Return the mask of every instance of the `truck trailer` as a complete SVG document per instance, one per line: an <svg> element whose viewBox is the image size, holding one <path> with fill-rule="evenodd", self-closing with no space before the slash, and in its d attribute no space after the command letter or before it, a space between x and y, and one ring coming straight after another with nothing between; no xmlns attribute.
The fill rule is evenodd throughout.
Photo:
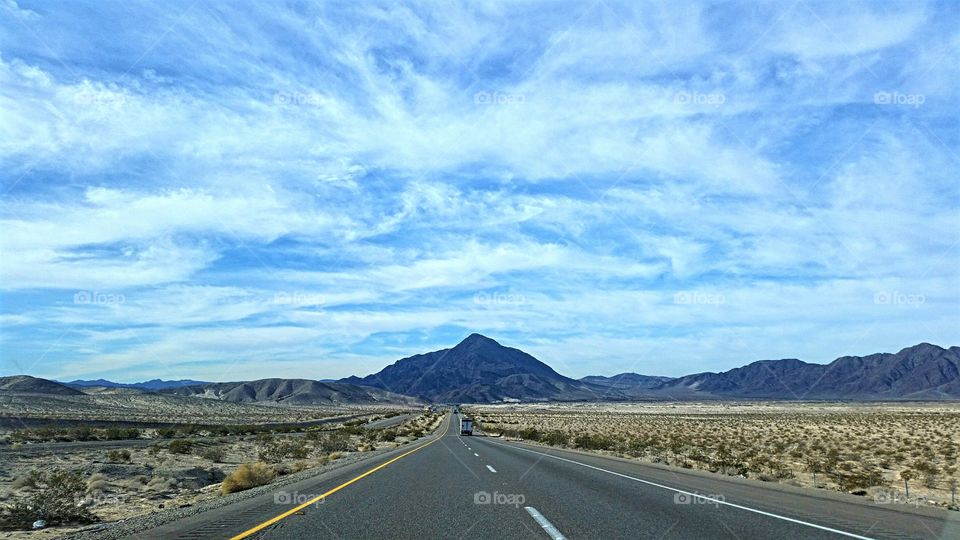
<svg viewBox="0 0 960 540"><path fill-rule="evenodd" d="M472 435L473 431L473 424L471 419L461 416L460 421L460 435Z"/></svg>

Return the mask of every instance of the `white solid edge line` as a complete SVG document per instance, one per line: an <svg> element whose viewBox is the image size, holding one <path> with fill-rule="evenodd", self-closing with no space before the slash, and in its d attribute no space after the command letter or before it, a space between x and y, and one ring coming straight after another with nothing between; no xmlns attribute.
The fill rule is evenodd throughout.
<svg viewBox="0 0 960 540"><path fill-rule="evenodd" d="M877 540L870 537L863 536L800 520L748 507L720 500L634 477L561 457L524 448L491 441L486 441L493 444L553 458L635 481L704 500L778 519L818 529L861 540Z"/></svg>
<svg viewBox="0 0 960 540"><path fill-rule="evenodd" d="M492 466L488 465L485 466L493 473L495 473L497 472Z"/></svg>
<svg viewBox="0 0 960 540"><path fill-rule="evenodd" d="M527 506L525 509L553 540L566 540L566 537L562 535L556 527L550 522L534 507Z"/></svg>

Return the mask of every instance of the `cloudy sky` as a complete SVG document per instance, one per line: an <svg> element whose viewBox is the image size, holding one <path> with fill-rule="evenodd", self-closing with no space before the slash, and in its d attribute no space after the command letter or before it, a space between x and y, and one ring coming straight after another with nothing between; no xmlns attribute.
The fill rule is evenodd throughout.
<svg viewBox="0 0 960 540"><path fill-rule="evenodd" d="M451 346L474 330L530 352L570 377L628 371L665 375L727 369L758 359L793 357L821 363L842 355L892 351L924 341L946 346L960 344L960 99L960 3L771 1L760 4L620 4L606 0L544 4L292 2L281 8L244 2L40 2L0 0L0 373L61 378L238 380L270 376L324 378L370 373L405 355Z"/></svg>

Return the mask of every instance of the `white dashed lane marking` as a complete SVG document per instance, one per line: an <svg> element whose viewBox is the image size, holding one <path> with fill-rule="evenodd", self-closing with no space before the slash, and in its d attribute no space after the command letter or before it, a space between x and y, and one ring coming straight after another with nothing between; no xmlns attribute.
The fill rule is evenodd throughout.
<svg viewBox="0 0 960 540"><path fill-rule="evenodd" d="M551 523L538 511L533 507L524 507L533 518L544 530L551 538L553 540L566 540L566 537L561 534L552 523Z"/></svg>

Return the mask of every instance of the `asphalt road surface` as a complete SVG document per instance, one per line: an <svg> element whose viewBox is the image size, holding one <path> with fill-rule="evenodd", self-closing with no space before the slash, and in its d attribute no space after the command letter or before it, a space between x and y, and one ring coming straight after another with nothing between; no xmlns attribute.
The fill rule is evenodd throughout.
<svg viewBox="0 0 960 540"><path fill-rule="evenodd" d="M960 513L931 508L880 504L855 496L760 483L640 464L635 462L482 437L460 437L448 418L439 435L397 450L284 488L138 534L136 538L256 538L285 539L328 538L407 538L420 540L438 538L629 539L802 539L887 538L960 539Z"/></svg>
<svg viewBox="0 0 960 540"><path fill-rule="evenodd" d="M362 427L368 429L381 429L401 424L405 421L417 416L417 414L401 414L396 416L385 418L364 424Z"/></svg>

